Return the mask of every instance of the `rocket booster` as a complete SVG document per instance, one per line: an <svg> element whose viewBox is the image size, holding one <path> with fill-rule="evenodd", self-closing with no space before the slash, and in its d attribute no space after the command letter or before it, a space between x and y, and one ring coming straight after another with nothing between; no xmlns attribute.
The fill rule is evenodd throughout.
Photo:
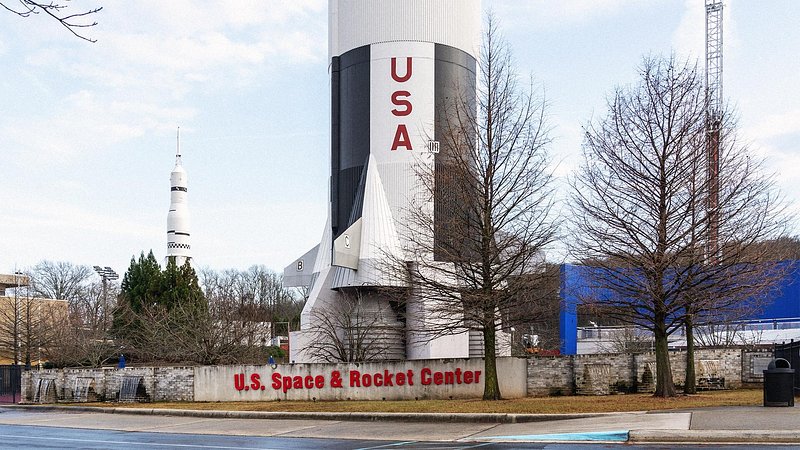
<svg viewBox="0 0 800 450"><path fill-rule="evenodd" d="M331 160L329 217L320 245L286 268L285 283L305 283L326 267L337 267L331 287L385 285L367 262L380 260L388 254L403 258L412 244L409 240L410 212L417 209L426 196L420 182L421 168L437 179L447 172L452 150L448 145L446 122L457 102L468 110L475 100L476 69L480 42L480 0L329 0L329 55L331 79ZM442 239L450 210L447 203L452 200L445 190L436 188L432 200L422 207L433 215L433 239Z"/></svg>
<svg viewBox="0 0 800 450"><path fill-rule="evenodd" d="M474 103L476 64L480 42L480 2L476 0L330 0L329 51L331 68L332 110L331 155L331 234L335 242L350 229L362 235L359 259L378 257L369 248L408 248L407 237L410 211L418 209L423 196L419 175L421 167L437 180L447 170L448 156L455 150L447 147L445 122L456 106ZM437 189L429 206L434 217L434 238L439 240L440 228L450 211L447 204L451 199ZM380 204L388 204L390 219L386 213L366 211L366 201L371 196ZM368 185L372 178L378 179L380 188L369 193ZM391 244L386 230L393 227L397 243ZM379 222L369 237L366 221ZM343 242L339 247L345 252L354 247ZM339 264L334 250L334 265L356 266L348 263ZM356 223L362 216L365 224Z"/></svg>
<svg viewBox="0 0 800 450"><path fill-rule="evenodd" d="M329 0L329 56L331 80L331 158L329 215L320 243L284 269L284 286L309 286L309 294L301 316L301 330L292 333L292 361L311 361L315 358L302 350L317 338L313 332L318 316L326 314L327 308L343 300L344 291L357 290L370 311L392 311L396 296L386 295L373 287L404 288L407 281L384 269L387 261L411 261L430 258L439 261L436 254L416 251L414 238L446 239L445 228L451 221L453 195L437 181L432 197L422 181L445 179L454 154L464 149L450 148L447 129L456 105L467 111L474 110L477 61L480 44L480 0ZM406 305L406 324L392 322L392 313L380 315L381 331L373 337L387 344L386 358L409 359L469 356L469 335L439 340L417 339L424 327L425 298L408 297ZM416 211L433 220L433 227L417 227L413 221Z"/></svg>

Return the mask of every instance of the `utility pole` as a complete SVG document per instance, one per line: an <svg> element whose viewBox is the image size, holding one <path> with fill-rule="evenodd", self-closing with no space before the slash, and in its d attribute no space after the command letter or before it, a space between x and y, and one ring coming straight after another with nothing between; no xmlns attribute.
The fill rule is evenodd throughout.
<svg viewBox="0 0 800 450"><path fill-rule="evenodd" d="M706 16L706 141L707 163L707 186L708 194L707 207L709 219L706 254L709 263L715 263L719 257L719 176L719 156L721 144L721 132L723 99L722 94L722 84L723 68L722 59L723 37L723 3L719 0L705 0Z"/></svg>

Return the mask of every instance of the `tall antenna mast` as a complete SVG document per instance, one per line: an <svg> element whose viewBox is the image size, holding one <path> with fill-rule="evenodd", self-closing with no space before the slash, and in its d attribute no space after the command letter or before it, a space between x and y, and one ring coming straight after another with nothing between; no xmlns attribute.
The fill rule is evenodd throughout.
<svg viewBox="0 0 800 450"><path fill-rule="evenodd" d="M176 154L176 158L179 159L180 159L181 155L180 146L180 128L178 125L177 130L177 134L176 138L177 140L176 145L177 143Z"/></svg>
<svg viewBox="0 0 800 450"><path fill-rule="evenodd" d="M723 3L719 0L705 0L706 16L706 130L708 208L709 218L708 237L706 253L709 262L716 262L719 257L719 155L721 143L721 131L723 99L722 94L722 84L723 66L722 62L723 32L722 19Z"/></svg>

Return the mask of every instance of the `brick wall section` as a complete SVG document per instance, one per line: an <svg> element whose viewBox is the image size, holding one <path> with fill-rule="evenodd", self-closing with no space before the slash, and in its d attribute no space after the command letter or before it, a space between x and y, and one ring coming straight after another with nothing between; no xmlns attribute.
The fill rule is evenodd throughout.
<svg viewBox="0 0 800 450"><path fill-rule="evenodd" d="M574 357L575 392L579 394L592 395L604 395L616 392L619 387L626 388L633 383L631 379L633 371L634 358L629 354L603 354L601 355L578 355Z"/></svg>
<svg viewBox="0 0 800 450"><path fill-rule="evenodd" d="M154 375L156 382L153 397L154 401L194 401L194 367L160 367L155 369Z"/></svg>
<svg viewBox="0 0 800 450"><path fill-rule="evenodd" d="M724 378L724 387L733 389L741 387L743 362L742 358L743 350L735 349L697 349L695 353L695 365L696 381L700 384L705 375L712 375L718 378ZM670 352L670 363L674 382L679 385L684 384L686 369L686 353L682 351ZM636 361L637 369L637 379L641 381L646 365L649 365L655 377L655 355L651 353L637 355ZM704 367L711 369L704 371Z"/></svg>
<svg viewBox="0 0 800 450"><path fill-rule="evenodd" d="M742 381L745 383L763 383L763 372L766 368L766 363L773 358L772 352L767 352L748 351L743 352L742 367Z"/></svg>
<svg viewBox="0 0 800 450"><path fill-rule="evenodd" d="M21 396L24 402L33 402L36 395L40 380L45 379L53 380L55 387L56 395L58 399L63 399L64 378L64 371L52 369L48 370L27 371L23 372L23 383ZM26 378L29 382L25 383Z"/></svg>
<svg viewBox="0 0 800 450"><path fill-rule="evenodd" d="M529 396L566 395L571 395L574 391L574 367L572 357L534 357L528 359L527 391Z"/></svg>
<svg viewBox="0 0 800 450"><path fill-rule="evenodd" d="M58 400L70 402L75 400L74 392L77 378L91 378L92 396L86 400L109 401L114 401L118 399L120 388L125 377L140 377L150 401L192 401L194 397L194 367L133 367L124 369L110 368L97 368L30 371L23 373L22 382L22 397L24 402L33 402L40 379L54 379Z"/></svg>
<svg viewBox="0 0 800 450"><path fill-rule="evenodd" d="M63 369L63 389L61 393L61 398L68 401L76 401L74 397L76 384L89 380L90 391L91 395L85 401L94 400L101 401L105 400L104 396L105 386L105 379L104 370L99 368L93 369Z"/></svg>

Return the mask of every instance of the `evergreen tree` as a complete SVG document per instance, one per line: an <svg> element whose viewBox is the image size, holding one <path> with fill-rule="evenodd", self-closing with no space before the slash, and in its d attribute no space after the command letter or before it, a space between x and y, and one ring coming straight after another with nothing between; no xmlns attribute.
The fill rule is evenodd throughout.
<svg viewBox="0 0 800 450"><path fill-rule="evenodd" d="M162 283L161 268L151 250L146 257L142 251L137 262L134 257L132 259L129 268L125 274L121 285L120 300L120 304L124 304L129 307L133 312L141 312L145 306L154 304L159 302L162 290Z"/></svg>
<svg viewBox="0 0 800 450"><path fill-rule="evenodd" d="M188 262L188 261L181 266L176 265L174 258L170 258L165 269L161 274L159 303L169 311L173 310L178 306L192 310L196 308L201 311L207 310L207 306L202 289L199 287L198 278L195 271Z"/></svg>
<svg viewBox="0 0 800 450"><path fill-rule="evenodd" d="M208 328L210 321L207 302L199 285L197 275L188 262L181 266L177 266L174 259L169 259L165 268L162 270L151 250L146 257L143 252L138 259L132 258L128 271L124 275L117 307L114 312L113 335L126 348L126 352L134 354L140 359L174 360L185 355L197 353L197 341L202 341L197 332ZM165 352L163 346L156 345L166 340L172 341L170 352Z"/></svg>

